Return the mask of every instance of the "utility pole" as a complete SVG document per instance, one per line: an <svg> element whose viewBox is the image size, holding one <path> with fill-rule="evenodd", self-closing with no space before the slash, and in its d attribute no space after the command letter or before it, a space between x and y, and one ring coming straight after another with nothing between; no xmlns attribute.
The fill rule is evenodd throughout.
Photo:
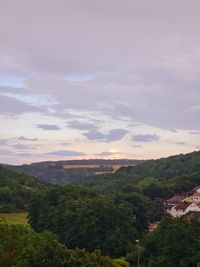
<svg viewBox="0 0 200 267"><path fill-rule="evenodd" d="M140 266L140 250L139 252L140 246L140 241L138 240L136 240L138 250L137 257L138 267Z"/></svg>

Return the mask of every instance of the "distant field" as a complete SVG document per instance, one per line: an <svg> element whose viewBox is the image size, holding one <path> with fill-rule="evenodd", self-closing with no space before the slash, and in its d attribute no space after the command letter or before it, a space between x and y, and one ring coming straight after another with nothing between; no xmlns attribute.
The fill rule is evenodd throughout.
<svg viewBox="0 0 200 267"><path fill-rule="evenodd" d="M103 173L114 172L120 168L123 167L131 166L135 166L134 164L128 165L122 165L118 164L112 165L101 165L97 164L99 165L92 164L88 165L84 164L80 165L77 164L73 165L63 165L63 168L66 169L97 169L101 170L103 168L109 168L112 170L110 171L111 170L100 172L102 171L96 172L95 172L96 174Z"/></svg>
<svg viewBox="0 0 200 267"><path fill-rule="evenodd" d="M80 165L81 164L77 164L73 165L63 165L63 168L66 169L91 169L105 167L110 167L110 168L113 166L109 165L98 165L92 164L88 165L84 164Z"/></svg>
<svg viewBox="0 0 200 267"><path fill-rule="evenodd" d="M28 214L25 212L20 212L18 213L0 213L0 217L4 218L7 222L7 223L12 224L28 224L27 217Z"/></svg>

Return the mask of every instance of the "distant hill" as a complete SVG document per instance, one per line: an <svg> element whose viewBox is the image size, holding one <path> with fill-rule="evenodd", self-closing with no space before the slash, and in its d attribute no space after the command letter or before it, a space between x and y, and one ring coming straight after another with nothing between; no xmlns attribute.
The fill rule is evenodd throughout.
<svg viewBox="0 0 200 267"><path fill-rule="evenodd" d="M139 160L119 159L114 160L94 159L88 160L79 160L57 161L52 161L40 162L18 166L8 165L4 165L5 168L16 171L16 172L23 173L36 177L44 181L52 183L79 183L87 177L93 176L98 174L115 172L115 171L123 166L134 166L138 164L144 162Z"/></svg>
<svg viewBox="0 0 200 267"><path fill-rule="evenodd" d="M25 174L20 174L16 172L7 169L1 166L0 167L0 212L17 211L25 211L29 200L34 193L39 190L45 187L45 184L41 181L34 177L29 176Z"/></svg>
<svg viewBox="0 0 200 267"><path fill-rule="evenodd" d="M172 178L176 176L186 175L191 173L200 171L200 151L196 151L191 153L186 154L182 154L174 156L171 156L167 158L163 158L156 160L150 160L146 162L145 162L139 166L133 166L135 167L130 166L126 168L122 168L117 172L121 173L124 173L133 175L137 175L144 178L148 176L153 177L160 179L164 178L167 179Z"/></svg>
<svg viewBox="0 0 200 267"><path fill-rule="evenodd" d="M84 179L83 183L90 186L95 187L104 192L109 192L113 191L118 190L124 186L130 185L137 184L145 179L150 177L158 180L159 181L164 181L172 179L176 177L188 176L189 175L200 173L200 151L195 152L173 156L156 160L151 160L147 161L135 166L122 167L113 174L104 174Z"/></svg>

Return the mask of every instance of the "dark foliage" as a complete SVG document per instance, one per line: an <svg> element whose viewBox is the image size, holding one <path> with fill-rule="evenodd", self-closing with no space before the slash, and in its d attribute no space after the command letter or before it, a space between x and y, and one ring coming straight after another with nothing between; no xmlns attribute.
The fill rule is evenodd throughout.
<svg viewBox="0 0 200 267"><path fill-rule="evenodd" d="M21 173L25 173L29 175L34 176L42 180L47 182L59 184L66 183L78 183L85 179L84 178L95 175L95 172L112 172L111 165L135 165L144 162L139 160L131 160L125 159L113 160L93 159L88 160L79 160L57 161L50 161L34 163L30 164L26 164L19 166L5 165L5 168L13 170ZM94 168L82 168L78 167L78 165L94 165ZM73 169L64 169L63 166L66 165L73 165ZM96 165L100 166L97 169ZM76 164L77 168L75 168Z"/></svg>
<svg viewBox="0 0 200 267"><path fill-rule="evenodd" d="M96 249L101 249L103 253L117 257L124 255L137 237L137 231L135 225L133 212L131 206L125 201L115 202L111 197L101 196L98 195L94 192L85 188L70 185L72 186L53 186L41 195L39 195L31 201L29 212L29 221L33 229L40 232L46 229L50 230L58 235L61 242L62 242L71 248L79 247L80 248L85 248L89 251L93 251Z"/></svg>
<svg viewBox="0 0 200 267"><path fill-rule="evenodd" d="M200 151L195 152L183 155L174 156L157 160L150 160L135 166L123 167L119 169L116 173L112 174L105 174L86 178L82 183L89 186L97 189L104 193L106 193L118 191L125 187L129 185L136 185L143 189L143 193L147 196L152 200L159 197L163 199L171 195L175 192L190 190L194 186L200 184Z"/></svg>
<svg viewBox="0 0 200 267"><path fill-rule="evenodd" d="M45 187L45 184L37 179L24 174L20 174L6 169L1 166L0 167L0 212L17 211L21 211L26 210L28 201L29 201L33 194L37 191Z"/></svg>
<svg viewBox="0 0 200 267"><path fill-rule="evenodd" d="M21 225L8 225L4 222L0 220L0 266L5 267L50 267L116 267L121 267L116 263L114 263L112 259L106 256L102 256L100 251L96 251L90 254L84 250L77 249L75 250L71 250L66 247L58 242L56 237L49 232L39 233L35 233L30 227Z"/></svg>
<svg viewBox="0 0 200 267"><path fill-rule="evenodd" d="M175 220L168 217L161 222L160 226L156 230L151 233L147 235L142 245L143 247L142 252L142 262L141 266L148 267L196 267L198 262L200 262L200 222L196 220L188 221L190 222L179 219Z"/></svg>

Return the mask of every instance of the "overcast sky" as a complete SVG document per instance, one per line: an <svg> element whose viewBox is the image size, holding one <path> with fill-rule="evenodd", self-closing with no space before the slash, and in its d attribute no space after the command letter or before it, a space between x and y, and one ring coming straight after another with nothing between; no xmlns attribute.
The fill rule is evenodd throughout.
<svg viewBox="0 0 200 267"><path fill-rule="evenodd" d="M156 158L200 149L200 15L200 0L100 0L0 0L0 162L17 164L47 160L86 158L135 158L139 159Z"/></svg>

